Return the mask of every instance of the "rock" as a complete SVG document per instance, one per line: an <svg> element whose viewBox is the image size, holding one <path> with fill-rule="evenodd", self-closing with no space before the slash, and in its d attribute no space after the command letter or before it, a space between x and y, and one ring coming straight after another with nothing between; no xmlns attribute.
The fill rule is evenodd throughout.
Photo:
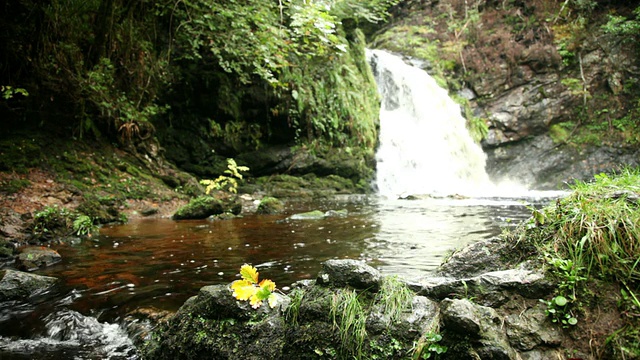
<svg viewBox="0 0 640 360"><path fill-rule="evenodd" d="M295 214L289 217L288 220L316 220L331 217L345 217L348 215L348 211L345 208L340 210L329 210L323 213L322 211L318 210L303 213Z"/></svg>
<svg viewBox="0 0 640 360"><path fill-rule="evenodd" d="M39 297L49 292L55 286L60 282L57 278L44 276L8 269L0 271L0 302L11 301L25 301Z"/></svg>
<svg viewBox="0 0 640 360"><path fill-rule="evenodd" d="M322 264L322 269L317 278L317 283L326 286L331 286L340 287L349 286L357 289L375 291L379 290L382 279L381 274L375 269L361 261L346 259L348 260L328 260Z"/></svg>
<svg viewBox="0 0 640 360"><path fill-rule="evenodd" d="M441 265L437 271L438 275L445 277L459 278L468 278L490 271L498 270L504 267L500 257L501 249L507 245L505 241L498 237L493 237L488 239L482 240L471 244L455 252Z"/></svg>
<svg viewBox="0 0 640 360"><path fill-rule="evenodd" d="M526 351L531 350L540 345L558 346L561 344L562 334L558 328L553 326L549 321L543 305L539 304L536 307L527 309L520 314L511 314L506 318L507 332L510 344L517 350Z"/></svg>
<svg viewBox="0 0 640 360"><path fill-rule="evenodd" d="M522 269L510 269L500 271L488 272L472 278L459 279L448 277L428 277L410 284L411 288L419 294L434 299L442 299L455 296L463 298L472 297L477 302L486 306L497 307L507 302L510 294L518 294L527 298L536 299L543 298L554 290L555 286L545 279L544 274L538 271Z"/></svg>
<svg viewBox="0 0 640 360"><path fill-rule="evenodd" d="M447 299L441 302L441 314L444 326L448 329L458 333L467 335L475 338L479 338L481 329L480 318L475 305L466 299L461 300L457 299Z"/></svg>
<svg viewBox="0 0 640 360"><path fill-rule="evenodd" d="M188 204L178 209L172 218L175 220L194 219L205 219L210 216L214 215L221 214L225 211L225 207L222 201L211 196L201 196L191 200Z"/></svg>
<svg viewBox="0 0 640 360"><path fill-rule="evenodd" d="M326 216L325 215L322 211L318 210L313 211L291 215L288 219L291 220L315 220L322 219Z"/></svg>
<svg viewBox="0 0 640 360"><path fill-rule="evenodd" d="M18 267L22 270L31 271L36 270L42 267L46 267L52 265L61 261L62 259L61 255L56 251L46 247L30 246L21 249L16 262Z"/></svg>
<svg viewBox="0 0 640 360"><path fill-rule="evenodd" d="M150 216L155 215L159 212L159 208L156 206L150 206L140 210L140 214L143 216L147 217Z"/></svg>
<svg viewBox="0 0 640 360"><path fill-rule="evenodd" d="M382 334L392 328L394 332L403 334L414 333L426 333L435 332L440 319L439 308L437 303L423 296L414 296L409 310L403 312L400 318L393 321L389 318L389 314L385 313L385 309L384 304L380 303L373 306L367 317L367 331L373 334Z"/></svg>
<svg viewBox="0 0 640 360"><path fill-rule="evenodd" d="M487 171L495 182L505 179L516 179L520 185L538 189L561 189L566 188L566 184L576 180L588 181L596 174L619 168L622 163L632 167L640 165L640 151L636 148L629 148L603 145L599 146L591 145L575 146L555 143L547 134L524 139L517 143L510 144L495 148L484 148L487 155Z"/></svg>
<svg viewBox="0 0 640 360"><path fill-rule="evenodd" d="M174 317L159 326L161 338L154 338L147 344L145 358L152 359L206 358L223 359L283 359L282 350L285 344L285 328L281 308L287 306L288 298L280 295L278 299L279 305L272 309L266 303L258 309L252 309L248 302L235 300L228 286L220 285L204 286L197 296L190 298L179 310Z"/></svg>
<svg viewBox="0 0 640 360"><path fill-rule="evenodd" d="M278 199L273 197L264 197L260 202L256 211L257 214L279 214L283 212L284 208L284 203Z"/></svg>
<svg viewBox="0 0 640 360"><path fill-rule="evenodd" d="M328 210L328 211L324 213L324 217L346 217L348 216L348 212L346 209L342 209L340 210Z"/></svg>
<svg viewBox="0 0 640 360"><path fill-rule="evenodd" d="M139 308L127 314L124 319L124 327L131 341L139 347L143 345L145 342L150 340L151 332L161 323L165 323L174 314L168 311L152 307L148 308Z"/></svg>
<svg viewBox="0 0 640 360"><path fill-rule="evenodd" d="M480 359L517 359L517 355L514 349L510 345L506 334L503 328L501 319L497 312L492 308L475 304L466 299L446 299L441 302L441 313L444 329L459 334L459 336L469 337L472 345Z"/></svg>

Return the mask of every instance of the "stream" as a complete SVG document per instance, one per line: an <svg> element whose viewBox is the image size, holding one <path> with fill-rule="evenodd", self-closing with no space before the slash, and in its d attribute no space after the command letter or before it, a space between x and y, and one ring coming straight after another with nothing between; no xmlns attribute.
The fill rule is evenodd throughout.
<svg viewBox="0 0 640 360"><path fill-rule="evenodd" d="M18 307L3 310L0 334L0 359L135 359L139 354L122 327L124 316L135 309L151 307L175 312L185 300L197 293L201 286L216 284L226 284L238 278L238 270L245 262L257 266L262 278L271 278L285 293L294 281L315 278L324 260L340 258L359 259L378 269L384 274L413 279L429 275L451 251L468 243L493 236L527 218L530 213L526 206L543 205L549 200L542 196L516 199L502 198L428 198L420 200L390 200L382 197L345 196L319 202L290 204L286 215L250 215L228 220L175 221L168 219L138 219L124 225L105 226L95 238L71 245L60 245L55 248L64 257L62 262L36 273L63 279L64 285L57 296L40 304ZM325 211L347 209L348 215L344 217L328 217L316 220L288 220L288 216L313 209Z"/></svg>

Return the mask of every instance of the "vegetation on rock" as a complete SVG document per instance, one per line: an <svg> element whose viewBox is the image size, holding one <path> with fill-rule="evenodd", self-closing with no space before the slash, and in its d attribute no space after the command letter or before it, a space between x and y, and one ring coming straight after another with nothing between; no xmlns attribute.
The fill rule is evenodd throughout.
<svg viewBox="0 0 640 360"><path fill-rule="evenodd" d="M600 357L606 355L615 358L640 357L640 344L637 339L639 320L636 314L640 307L640 208L640 174L638 170L626 169L617 174L611 175L601 174L596 176L593 182L586 183L580 182L574 185L571 194L540 210L534 210L531 219L520 226L519 230L507 237L517 242L518 249L532 249L545 264L557 287L556 293L552 299L544 301L552 321L564 326L588 326L580 320L600 298L612 297L616 299L622 322L618 327L608 329L606 340L598 339L602 347L597 350ZM601 282L613 284L618 294L608 294L597 291Z"/></svg>

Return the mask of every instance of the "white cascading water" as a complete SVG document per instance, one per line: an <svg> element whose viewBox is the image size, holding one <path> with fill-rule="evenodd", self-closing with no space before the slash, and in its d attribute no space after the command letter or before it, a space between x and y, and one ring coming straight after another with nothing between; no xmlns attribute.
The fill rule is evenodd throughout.
<svg viewBox="0 0 640 360"><path fill-rule="evenodd" d="M380 145L376 154L377 164L376 184L381 195L391 198L403 197L409 195L479 195L492 186L485 170L485 155L479 145L474 142L467 130L460 106L449 97L446 90L438 86L435 80L424 71L406 63L399 57L382 50L367 50L367 57L373 71L382 101L380 113Z"/></svg>

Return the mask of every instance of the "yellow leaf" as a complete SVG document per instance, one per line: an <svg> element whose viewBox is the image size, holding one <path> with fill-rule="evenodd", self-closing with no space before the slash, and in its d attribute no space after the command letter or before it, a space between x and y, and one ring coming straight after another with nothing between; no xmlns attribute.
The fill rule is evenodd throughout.
<svg viewBox="0 0 640 360"><path fill-rule="evenodd" d="M260 300L256 294L255 294L251 296L250 301L251 306L255 309L259 308L261 306L262 302L262 300Z"/></svg>
<svg viewBox="0 0 640 360"><path fill-rule="evenodd" d="M246 264L244 264L241 268L240 270L240 274L243 279L248 281L254 284L258 283L258 277L259 273L258 273L256 268L250 265Z"/></svg>
<svg viewBox="0 0 640 360"><path fill-rule="evenodd" d="M246 280L237 280L232 283L231 288L233 291L233 295L236 299L241 300L247 300L254 297L259 288L255 287L250 281Z"/></svg>
<svg viewBox="0 0 640 360"><path fill-rule="evenodd" d="M267 289L271 292L275 291L276 285L273 281L268 279L263 279L259 284L260 288Z"/></svg>

